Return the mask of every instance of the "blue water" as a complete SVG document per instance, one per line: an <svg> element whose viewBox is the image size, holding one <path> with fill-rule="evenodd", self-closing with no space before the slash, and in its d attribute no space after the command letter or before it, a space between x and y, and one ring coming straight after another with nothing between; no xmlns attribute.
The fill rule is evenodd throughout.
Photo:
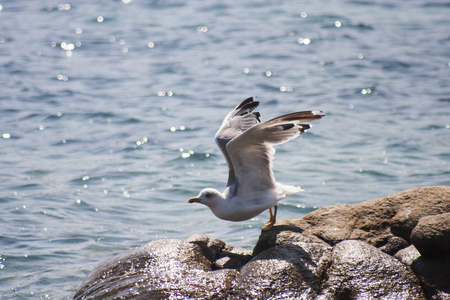
<svg viewBox="0 0 450 300"><path fill-rule="evenodd" d="M196 233L206 234L243 248L252 248L269 216L267 212L249 221L235 223L218 220L205 206L188 204L187 200L205 187L223 188L227 178L227 168L213 138L224 116L239 102L249 96L258 96L262 118L266 120L285 113L301 110L323 110L327 117L314 123L312 129L298 139L278 147L274 167L277 180L288 185L301 185L305 191L284 200L279 210L279 218L298 218L318 207L352 203L384 196L417 186L450 185L450 6L447 1L326 1L191 1L62 1L3 0L0 7L0 299L66 299L71 297L87 274L98 262L133 247L161 238L183 238Z"/></svg>

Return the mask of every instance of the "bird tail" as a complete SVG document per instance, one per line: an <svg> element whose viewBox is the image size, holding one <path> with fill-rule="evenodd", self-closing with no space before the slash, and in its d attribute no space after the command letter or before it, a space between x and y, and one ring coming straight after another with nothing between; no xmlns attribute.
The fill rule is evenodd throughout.
<svg viewBox="0 0 450 300"><path fill-rule="evenodd" d="M291 186L282 184L277 182L276 185L277 201L279 201L293 194L303 191L300 186Z"/></svg>

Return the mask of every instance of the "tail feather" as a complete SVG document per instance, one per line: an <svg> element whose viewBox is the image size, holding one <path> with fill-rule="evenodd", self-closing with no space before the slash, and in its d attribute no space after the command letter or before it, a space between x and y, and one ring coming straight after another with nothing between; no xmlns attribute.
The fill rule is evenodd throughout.
<svg viewBox="0 0 450 300"><path fill-rule="evenodd" d="M277 182L276 185L277 201L279 201L293 194L303 191L300 186L291 186L282 184Z"/></svg>

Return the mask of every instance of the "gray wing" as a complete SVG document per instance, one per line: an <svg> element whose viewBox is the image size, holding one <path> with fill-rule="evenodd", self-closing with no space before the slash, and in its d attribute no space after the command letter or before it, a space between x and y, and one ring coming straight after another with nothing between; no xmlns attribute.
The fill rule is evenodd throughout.
<svg viewBox="0 0 450 300"><path fill-rule="evenodd" d="M229 141L260 122L260 114L252 111L259 105L259 102L253 100L253 96L244 100L231 111L225 118L221 126L215 136L215 140L226 160L228 165L229 173L227 184L227 187L235 183L235 175L234 168L226 147Z"/></svg>
<svg viewBox="0 0 450 300"><path fill-rule="evenodd" d="M234 191L241 198L250 201L254 191L263 191L269 189L274 189L276 185L272 170L272 161L275 150L272 146L284 143L297 137L311 126L303 123L320 119L324 116L319 112L307 111L284 115L254 126L235 138L226 145L227 151L234 167L235 179L235 184L238 188L238 191Z"/></svg>

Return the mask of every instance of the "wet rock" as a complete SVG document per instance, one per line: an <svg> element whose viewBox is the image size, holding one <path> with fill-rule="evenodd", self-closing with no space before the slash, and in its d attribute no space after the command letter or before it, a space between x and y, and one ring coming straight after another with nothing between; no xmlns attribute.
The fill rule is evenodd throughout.
<svg viewBox="0 0 450 300"><path fill-rule="evenodd" d="M204 254L204 249L195 243L179 240L159 240L131 250L110 259L100 264L88 275L75 295L73 299L145 299L188 298L219 299L224 297L228 292L236 275L236 270L229 269L213 270L211 261ZM214 253L215 249L211 248L209 252ZM199 243L207 242L203 239Z"/></svg>
<svg viewBox="0 0 450 300"><path fill-rule="evenodd" d="M296 220L296 219L291 220L287 219L288 220L283 220L277 221L276 225L271 230L267 231L262 231L257 243L253 250L253 254L257 255L260 253L273 247L295 243L299 242L306 243L323 244L327 244L317 236L306 233L302 227L302 224L299 224L301 219Z"/></svg>
<svg viewBox="0 0 450 300"><path fill-rule="evenodd" d="M257 255L247 264L242 268L240 274L236 280L236 284L231 292L231 298L240 299L314 299L320 290L320 279L325 268L328 256L331 251L331 247L323 243L316 247L312 246L307 243L294 243L292 244L286 244L271 248Z"/></svg>
<svg viewBox="0 0 450 300"><path fill-rule="evenodd" d="M228 245L226 245L222 250L220 254L215 261L214 264L215 267L221 269L225 268L228 269L234 269L239 270L252 259L252 255L253 251L239 248Z"/></svg>
<svg viewBox="0 0 450 300"><path fill-rule="evenodd" d="M406 266L391 256L384 253L378 249L362 241L348 240L339 243L334 247L331 255L330 266L326 273L326 280L323 286L322 294L316 299L425 299L420 283L418 279L409 267Z"/></svg>
<svg viewBox="0 0 450 300"><path fill-rule="evenodd" d="M441 214L422 217L411 233L411 241L423 256L436 257L450 256L450 213L445 213Z"/></svg>
<svg viewBox="0 0 450 300"><path fill-rule="evenodd" d="M193 235L187 238L187 242L200 246L203 252L203 255L211 262L213 262L221 252L222 249L226 246L224 242L218 239L214 238L209 238L209 237L205 235L197 234L198 235Z"/></svg>

